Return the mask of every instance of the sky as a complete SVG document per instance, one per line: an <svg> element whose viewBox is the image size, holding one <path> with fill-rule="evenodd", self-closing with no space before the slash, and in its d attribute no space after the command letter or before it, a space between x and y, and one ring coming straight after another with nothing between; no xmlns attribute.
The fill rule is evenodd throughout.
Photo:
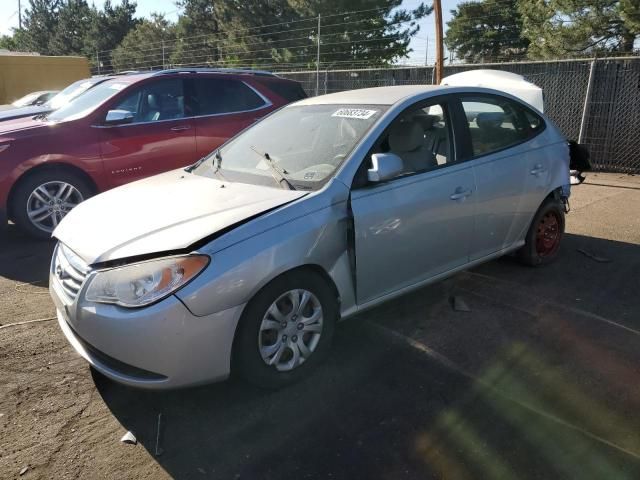
<svg viewBox="0 0 640 480"><path fill-rule="evenodd" d="M434 16L430 15L420 21L420 31L412 40L410 46L413 51L405 61L407 63L415 63L424 64L426 55L429 64L433 63L435 56L435 37ZM179 13L175 5L175 0L137 0L137 17L147 17L153 12L165 13L166 18L176 21ZM0 0L0 34L9 34L12 28L18 27L18 0ZM451 18L450 11L462 0L442 0L443 20L446 29L446 22ZM421 0L403 0L403 8L412 9L419 4ZM101 8L105 0L93 0L96 6ZM22 0L22 9L26 7L28 0ZM112 3L118 3L118 0L113 0Z"/></svg>

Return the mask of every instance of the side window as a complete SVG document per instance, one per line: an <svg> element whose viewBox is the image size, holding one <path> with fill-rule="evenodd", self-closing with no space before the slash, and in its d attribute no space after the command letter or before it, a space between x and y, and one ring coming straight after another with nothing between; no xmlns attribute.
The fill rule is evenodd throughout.
<svg viewBox="0 0 640 480"><path fill-rule="evenodd" d="M230 79L206 78L197 78L193 80L194 84L194 97L190 98L190 102L193 106L194 114L199 115L221 114L247 111L256 109L265 105L265 101L252 89L241 81Z"/></svg>
<svg viewBox="0 0 640 480"><path fill-rule="evenodd" d="M504 98L489 96L466 96L461 98L463 108L468 123L474 157L501 150L510 146L518 144L531 138L544 128L544 123L541 117L522 105Z"/></svg>
<svg viewBox="0 0 640 480"><path fill-rule="evenodd" d="M445 165L453 161L450 134L450 121L445 104L435 104L431 106L411 108L405 111L396 118L379 140L371 153L393 153L399 156L403 161L404 168L403 175L426 171Z"/></svg>
<svg viewBox="0 0 640 480"><path fill-rule="evenodd" d="M146 85L135 90L124 98L112 109L127 110L134 114L134 118L133 123L141 123L184 118L185 114L183 83L181 79L166 79Z"/></svg>

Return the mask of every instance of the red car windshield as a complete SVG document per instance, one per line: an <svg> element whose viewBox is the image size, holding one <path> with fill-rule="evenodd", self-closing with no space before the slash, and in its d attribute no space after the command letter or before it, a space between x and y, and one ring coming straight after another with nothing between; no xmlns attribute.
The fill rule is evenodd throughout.
<svg viewBox="0 0 640 480"><path fill-rule="evenodd" d="M107 100L114 96L130 84L119 79L114 79L105 82L89 90L47 116L46 120L56 122L74 120L85 116Z"/></svg>

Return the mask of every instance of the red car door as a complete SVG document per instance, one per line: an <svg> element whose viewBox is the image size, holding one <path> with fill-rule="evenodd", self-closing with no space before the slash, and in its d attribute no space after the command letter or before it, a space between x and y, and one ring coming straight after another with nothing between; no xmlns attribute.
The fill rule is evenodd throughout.
<svg viewBox="0 0 640 480"><path fill-rule="evenodd" d="M101 153L109 185L113 187L193 163L197 158L195 140L195 126L192 118L185 118L183 79L166 78L145 84L137 88L110 107L109 111L117 110L120 117L126 116L125 123L113 124L105 123L101 129Z"/></svg>
<svg viewBox="0 0 640 480"><path fill-rule="evenodd" d="M231 78L209 78L192 78L186 90L191 91L192 108L197 116L195 120L197 156L201 157L208 154L229 139L271 111L275 108L270 101L242 80Z"/></svg>

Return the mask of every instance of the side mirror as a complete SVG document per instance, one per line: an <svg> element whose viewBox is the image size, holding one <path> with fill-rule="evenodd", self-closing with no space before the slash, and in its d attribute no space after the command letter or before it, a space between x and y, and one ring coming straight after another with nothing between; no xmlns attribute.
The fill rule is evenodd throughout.
<svg viewBox="0 0 640 480"><path fill-rule="evenodd" d="M371 155L372 168L368 170L368 180L375 183L389 180L396 177L401 174L404 168L402 159L398 155L391 153L377 153Z"/></svg>
<svg viewBox="0 0 640 480"><path fill-rule="evenodd" d="M125 110L115 110L109 110L106 116L104 123L108 125L118 125L130 123L134 120L134 115L132 112Z"/></svg>

